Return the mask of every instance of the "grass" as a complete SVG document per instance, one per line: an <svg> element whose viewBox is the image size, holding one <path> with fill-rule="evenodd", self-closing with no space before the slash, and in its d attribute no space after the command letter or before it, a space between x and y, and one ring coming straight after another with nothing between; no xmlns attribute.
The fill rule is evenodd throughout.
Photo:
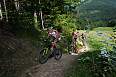
<svg viewBox="0 0 116 77"><path fill-rule="evenodd" d="M97 50L101 47L106 46L108 49L109 50L113 49L112 48L111 44L115 44L114 43L112 39L113 30L112 32L111 28L112 30L112 27L99 27L97 28L96 28L89 32L88 37L88 42L91 48L95 50ZM103 42L104 41L106 42ZM108 46L107 47L107 45L108 45Z"/></svg>
<svg viewBox="0 0 116 77"><path fill-rule="evenodd" d="M94 28L93 31L112 31L112 27L97 27L99 28Z"/></svg>

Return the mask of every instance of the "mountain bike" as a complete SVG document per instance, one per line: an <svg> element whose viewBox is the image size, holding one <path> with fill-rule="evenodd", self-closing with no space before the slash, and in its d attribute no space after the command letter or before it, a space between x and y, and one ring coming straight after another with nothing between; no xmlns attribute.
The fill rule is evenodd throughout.
<svg viewBox="0 0 116 77"><path fill-rule="evenodd" d="M60 49L58 48L56 43L52 42L51 43L49 46L43 47L43 48L40 52L39 58L39 62L42 64L46 63L51 56L55 58L56 60L60 60L61 56L62 58L62 53Z"/></svg>

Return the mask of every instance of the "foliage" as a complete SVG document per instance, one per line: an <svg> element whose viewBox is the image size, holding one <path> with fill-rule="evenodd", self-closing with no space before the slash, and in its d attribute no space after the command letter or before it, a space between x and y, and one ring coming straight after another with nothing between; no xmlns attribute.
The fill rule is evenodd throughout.
<svg viewBox="0 0 116 77"><path fill-rule="evenodd" d="M113 34L112 37L115 44L116 42L116 26L114 27L113 28Z"/></svg>
<svg viewBox="0 0 116 77"><path fill-rule="evenodd" d="M71 67L69 67L68 71L65 72L65 77L93 77L91 72L90 65L92 63L88 63L90 62L89 58L91 58L87 56L91 54L90 52L87 53L83 54L78 57L79 58L75 60L77 61L73 63ZM86 61L88 62L85 62Z"/></svg>
<svg viewBox="0 0 116 77"><path fill-rule="evenodd" d="M112 27L116 26L116 20L111 20L113 21L109 21L107 25L108 27Z"/></svg>
<svg viewBox="0 0 116 77"><path fill-rule="evenodd" d="M69 30L72 28L76 28L76 24L74 23L75 21L71 15L64 15L66 14L60 15L59 14L55 17L57 18L53 21L56 21L53 23L57 26L62 26L64 31L65 31L69 32L66 30L70 29Z"/></svg>
<svg viewBox="0 0 116 77"><path fill-rule="evenodd" d="M102 27L94 29L92 29L94 30L89 32L89 36L88 38L90 46L93 50L94 51L91 51L84 53L77 58L76 63L72 65L73 66L68 69L70 70L65 73L65 77L116 77L116 45L113 40L112 34L113 34L114 31L115 33L115 26L113 29L113 33L111 29L112 28L103 28L105 27L101 28Z"/></svg>
<svg viewBox="0 0 116 77"><path fill-rule="evenodd" d="M116 51L115 53L116 48L113 48L115 49L111 52L107 51L106 48L102 47L100 50L89 52L83 54L78 57L80 58L78 58L76 63L74 64L73 65L73 66L68 69L71 69L67 72L66 73L65 77L108 77L112 76L110 77L115 77L116 73L116 63L115 65L116 61Z"/></svg>
<svg viewBox="0 0 116 77"><path fill-rule="evenodd" d="M46 19L52 20L48 23L52 23L50 24L54 23L51 21L54 20L55 13L56 14L62 14L63 10L63 4L64 4L62 0L56 0L58 1L53 0L49 1L50 0L42 1L44 0L40 0L40 4L39 5L39 0L33 0L35 1L29 0L23 0L19 1L19 10L16 9L12 1L6 1L7 8L8 12L8 17L9 21L8 22L11 28L11 31L16 34L20 33L23 34L24 32L28 34L28 33L32 33L33 34L37 32L36 30L40 30L41 28L41 24L40 17L36 18L38 19L38 25L37 23L38 28L37 26L38 29L35 28L34 23L34 17L33 15L36 10L37 16L40 14L40 10L42 10L43 14L43 16L44 20L48 20ZM47 15L47 19L46 17Z"/></svg>

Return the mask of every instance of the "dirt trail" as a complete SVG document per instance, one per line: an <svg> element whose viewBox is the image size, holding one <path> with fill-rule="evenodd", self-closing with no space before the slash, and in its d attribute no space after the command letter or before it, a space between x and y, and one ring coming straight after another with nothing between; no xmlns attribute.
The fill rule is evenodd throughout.
<svg viewBox="0 0 116 77"><path fill-rule="evenodd" d="M76 55L64 54L63 54L62 58L58 61L57 61L53 58L49 59L47 63L43 64L40 64L33 67L29 70L27 71L27 75L29 76L22 76L25 77L64 77L65 71L67 71L68 68L72 66L72 63L76 62L77 57L82 53L85 52L87 52L88 48L88 45L86 44L85 48L83 48L79 51L80 53Z"/></svg>
<svg viewBox="0 0 116 77"><path fill-rule="evenodd" d="M53 58L49 59L47 63L38 65L33 67L32 69L31 67L31 71L28 72L28 74L29 76L27 77L64 77L64 74L65 70L66 70L71 66L74 61L75 63L75 61L77 57L77 55L74 55L64 54L61 59L60 61L57 61Z"/></svg>

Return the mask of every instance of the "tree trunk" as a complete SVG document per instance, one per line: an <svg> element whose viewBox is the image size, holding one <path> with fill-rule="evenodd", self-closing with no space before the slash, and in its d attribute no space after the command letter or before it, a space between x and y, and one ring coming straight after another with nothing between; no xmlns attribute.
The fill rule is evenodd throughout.
<svg viewBox="0 0 116 77"><path fill-rule="evenodd" d="M18 0L14 0L15 7L18 12L19 9L19 1Z"/></svg>
<svg viewBox="0 0 116 77"><path fill-rule="evenodd" d="M34 24L35 28L39 31L37 19L37 15L35 10L34 15Z"/></svg>
<svg viewBox="0 0 116 77"><path fill-rule="evenodd" d="M44 23L43 18L42 11L40 11L41 18L41 22L43 30L44 30Z"/></svg>
<svg viewBox="0 0 116 77"><path fill-rule="evenodd" d="M43 18L42 9L40 7L40 11L41 23L43 29L44 31L44 23ZM41 0L39 0L39 4L41 4L40 1Z"/></svg>
<svg viewBox="0 0 116 77"><path fill-rule="evenodd" d="M6 21L8 21L7 11L6 6L6 2L7 1L3 0L4 2L4 6L6 18Z"/></svg>
<svg viewBox="0 0 116 77"><path fill-rule="evenodd" d="M0 4L0 17L1 21L3 18L2 14L2 10L1 3Z"/></svg>

